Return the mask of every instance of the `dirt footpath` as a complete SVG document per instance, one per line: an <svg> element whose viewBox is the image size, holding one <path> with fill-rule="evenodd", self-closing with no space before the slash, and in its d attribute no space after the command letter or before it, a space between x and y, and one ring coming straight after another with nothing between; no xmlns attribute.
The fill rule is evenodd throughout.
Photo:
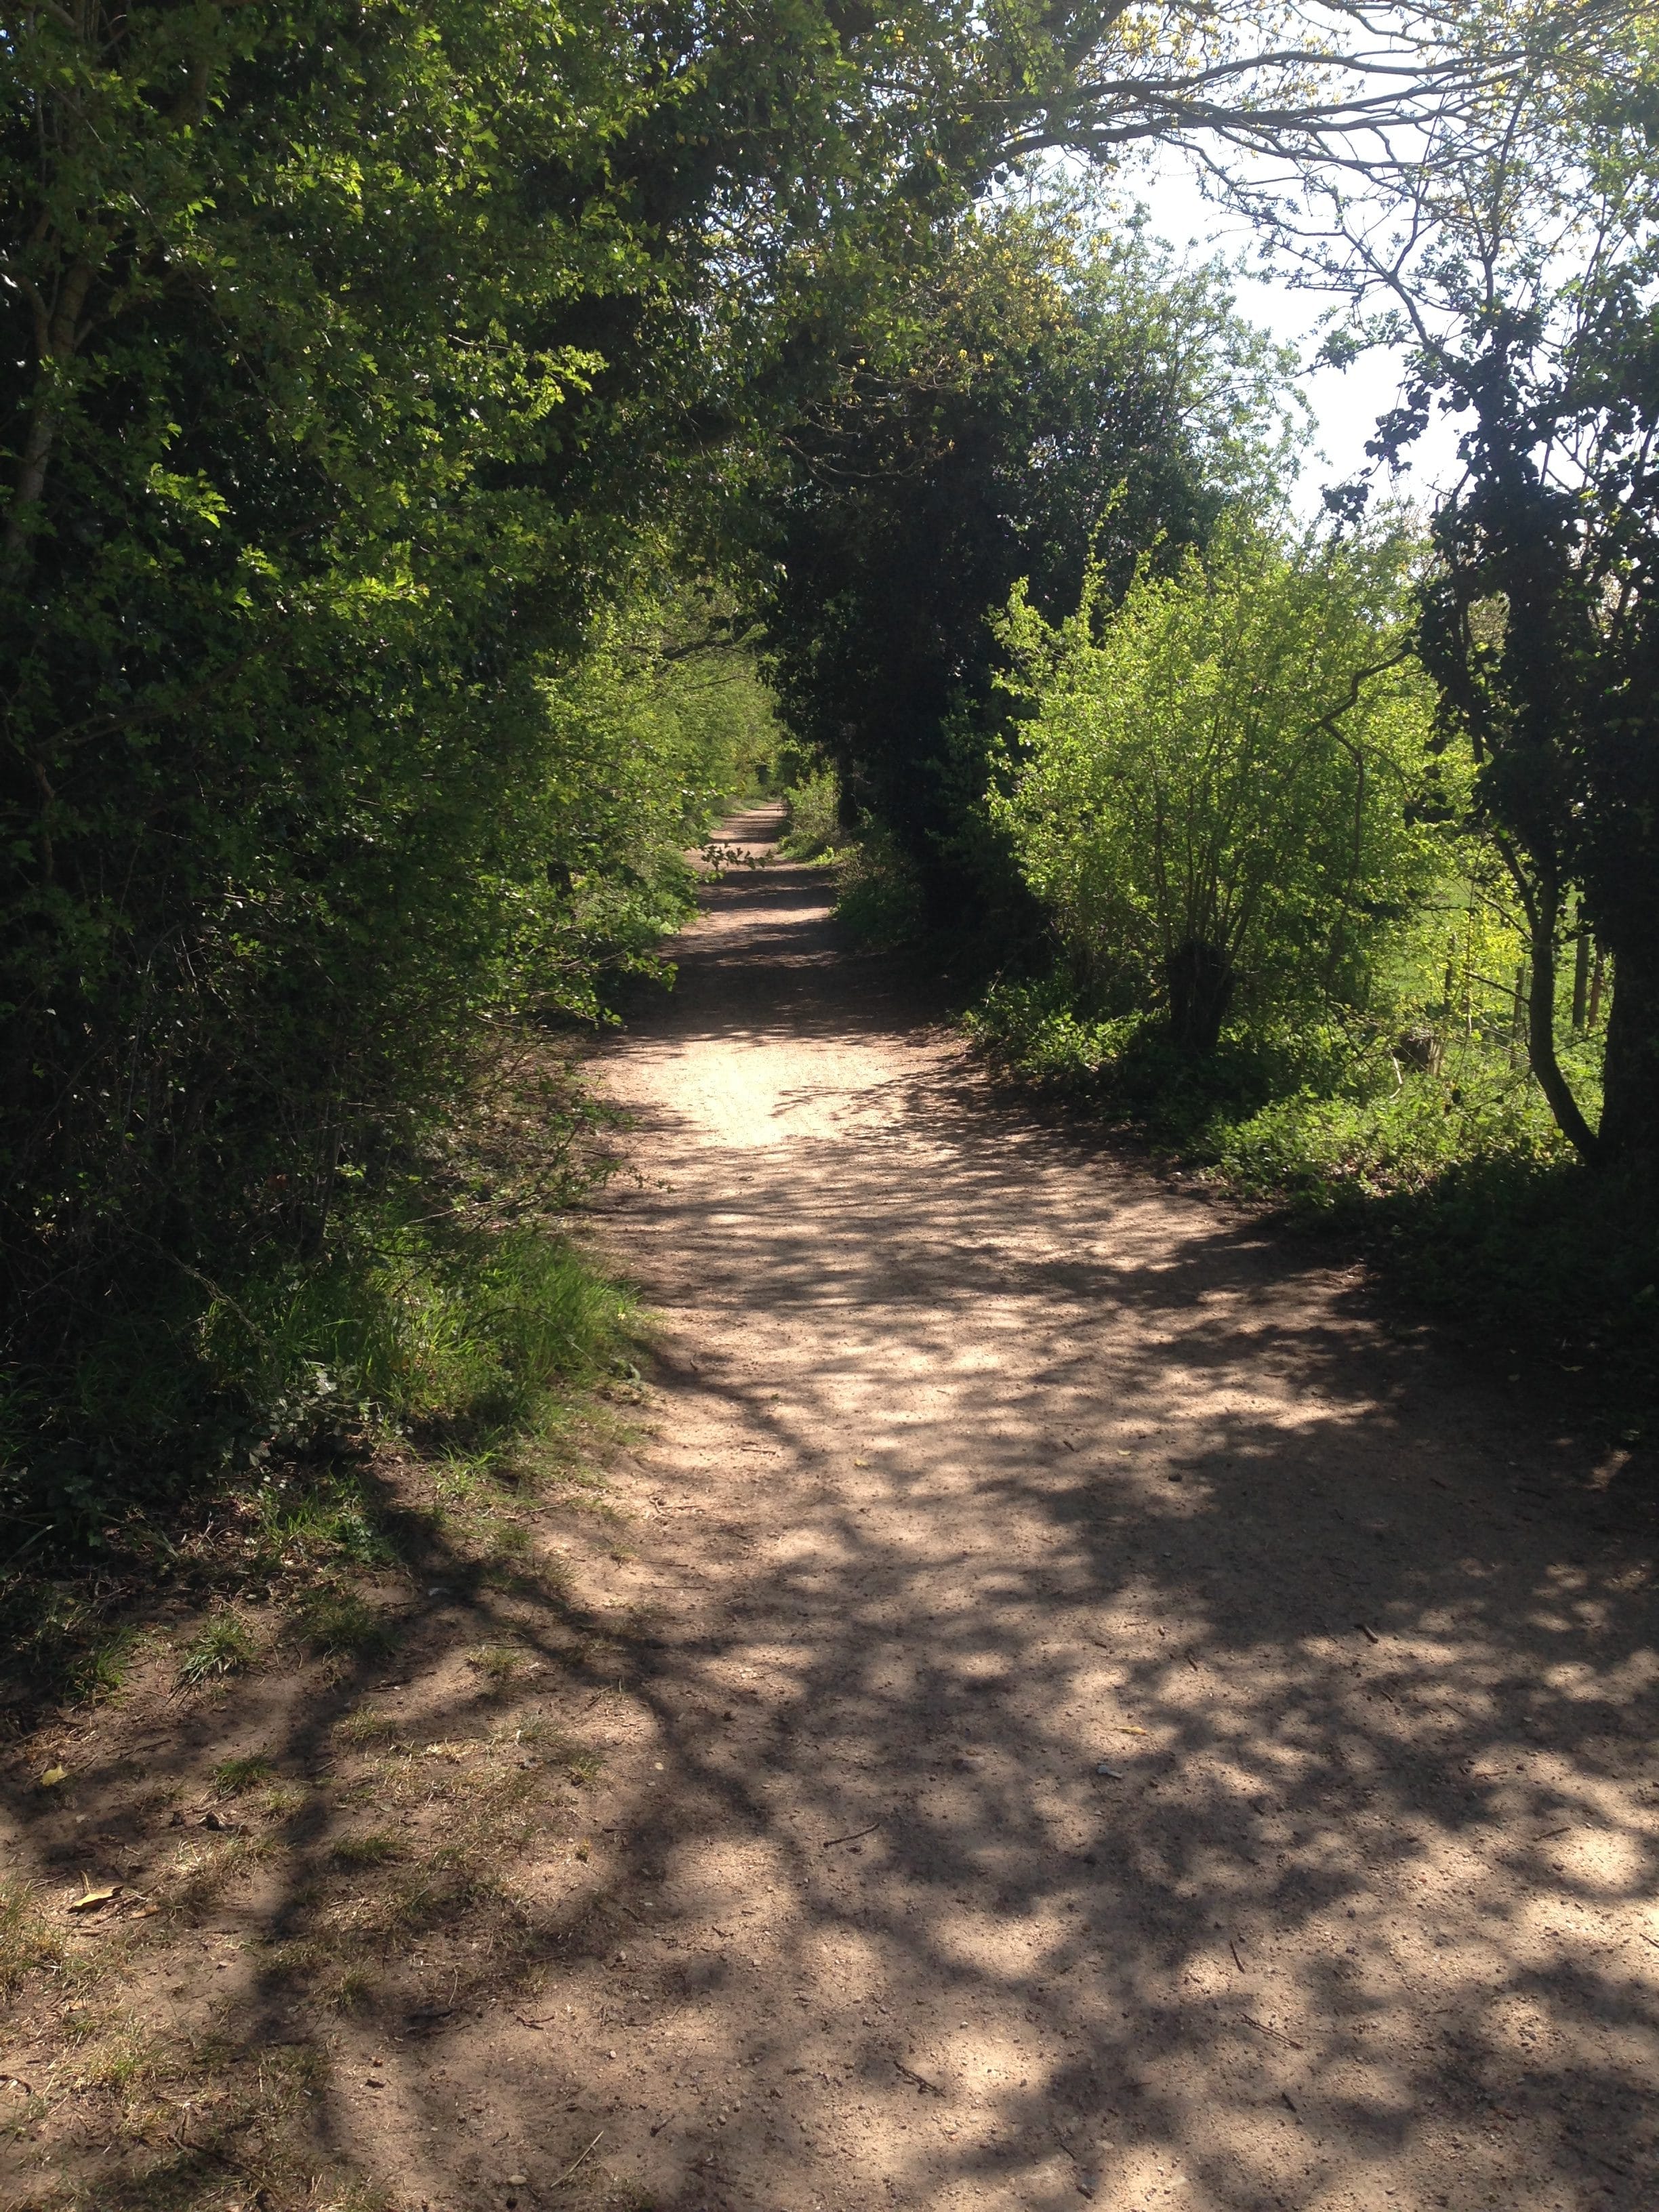
<svg viewBox="0 0 1659 2212"><path fill-rule="evenodd" d="M1248 1217L991 1092L951 1033L928 1025L888 966L837 952L823 873L775 866L708 888L676 989L599 1052L597 1078L634 1111L637 1182L614 1184L594 1233L657 1309L657 1361L500 1463L397 1447L295 1486L277 1557L260 1536L263 1491L227 1502L228 1534L138 1620L123 1676L16 1737L0 1757L0 2209L5 2212L1651 2212L1659 2203L1659 1930L1652 1502L1638 1469L1553 1441L1539 1418L1384 1324L1361 1284ZM186 1656L231 1621L247 1641L238 1666L189 1687Z"/></svg>
<svg viewBox="0 0 1659 2212"><path fill-rule="evenodd" d="M603 1237L661 1316L659 1434L642 1455L633 1601L644 1675L616 1730L611 1878L634 1933L588 1974L574 2008L590 2039L597 2165L672 2208L1188 2208L1547 2212L1659 2204L1659 1906L1650 1526L1620 1498L1620 1468L1552 1442L1474 1381L1386 1331L1359 1284L1250 1220L991 1095L951 1035L921 1025L884 967L837 952L823 873L779 866L727 878L683 944L678 990L603 1054L604 1086L635 1111L643 1187L611 1200Z"/></svg>

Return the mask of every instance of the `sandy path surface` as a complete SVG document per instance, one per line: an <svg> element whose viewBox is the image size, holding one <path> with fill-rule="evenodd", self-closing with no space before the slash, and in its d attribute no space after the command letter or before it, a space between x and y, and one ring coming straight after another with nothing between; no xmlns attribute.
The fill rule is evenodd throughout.
<svg viewBox="0 0 1659 2212"><path fill-rule="evenodd" d="M635 1597L651 1608L648 1770L619 1842L648 1885L626 2045L605 2065L614 2162L675 2206L1257 2208L1652 2207L1659 2199L1655 1643L1649 1560L1604 1503L1609 1469L1572 1466L1468 1381L1387 1334L1350 1277L988 1094L949 1034L920 1025L877 965L838 956L821 874L777 867L726 882L682 945L680 988L605 1055L605 1086L635 1112L644 1187L614 1201L605 1235L661 1315L665 1396L644 1469L654 1514Z"/></svg>
<svg viewBox="0 0 1659 2212"><path fill-rule="evenodd" d="M1388 1322L1354 1273L992 1089L887 965L838 951L822 872L774 866L708 888L677 988L598 1050L595 1075L634 1114L636 1181L613 1183L593 1231L657 1310L655 1371L580 1416L562 1480L519 1486L387 1450L371 1472L404 1548L359 1577L389 1637L337 1661L295 1638L282 1589L244 1595L261 1663L186 1698L176 1670L200 1603L173 1591L122 1693L58 1712L0 1761L0 1981L21 1954L7 1904L37 1899L51 1937L0 2038L0 2207L6 2212L1049 2212L1086 2203L1117 2212L1653 2212L1659 2204L1659 1800L1651 1474L1553 1438L1505 1376L1486 1383Z"/></svg>

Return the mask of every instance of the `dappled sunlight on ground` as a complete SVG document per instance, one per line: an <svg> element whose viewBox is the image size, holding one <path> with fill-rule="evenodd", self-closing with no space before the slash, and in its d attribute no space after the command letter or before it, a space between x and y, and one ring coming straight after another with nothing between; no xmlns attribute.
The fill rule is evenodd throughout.
<svg viewBox="0 0 1659 2212"><path fill-rule="evenodd" d="M661 2021L684 2051L744 2068L751 2104L696 2167L655 2139L684 2201L966 2203L1268 2205L1647 2203L1658 2171L1644 2084L1656 2057L1654 1652L1646 1544L1615 1530L1548 1445L1520 1438L1488 1398L1379 1328L1360 1286L1222 1205L1172 1192L1090 1140L987 1095L953 1039L921 1026L878 966L826 961L819 878L782 870L726 886L687 951L676 1000L607 1060L660 1184L620 1206L614 1234L663 1312L672 1419L653 1462L688 1558L683 1577L662 1563L653 1697L672 1751L669 1909L680 1856L701 1858L734 1830L772 1845L763 1877L726 1870L727 1914L764 1947Z"/></svg>
<svg viewBox="0 0 1659 2212"><path fill-rule="evenodd" d="M599 1079L634 1114L638 1184L615 1187L596 1233L644 1285L659 1320L648 1425L600 1498L525 1504L520 1576L431 1535L417 1575L388 1577L397 1657L262 1674L211 1707L155 1686L155 1740L122 1759L87 1718L60 1803L28 1800L27 1850L59 1885L150 1851L161 1913L74 1936L172 1992L171 2027L276 2063L301 2036L293 1960L336 1995L325 2061L297 2087L319 2143L404 2212L585 2204L707 2212L1101 2207L1117 2212L1644 2212L1659 2200L1659 1807L1650 1516L1616 1466L1537 1433L1494 1392L1382 1326L1357 1274L988 1087L890 968L837 950L823 872L771 866L710 887L675 990L600 1052ZM178 2178L104 2191L118 2212L251 2203L249 2136L177 2116ZM211 1763L258 1748L292 1797L261 1826L244 1800L203 1838ZM194 1922L167 1905L167 1803L198 1856L268 1840L240 1872L213 1862ZM353 1838L371 1826L398 1856L384 1878L354 1871ZM510 1680L479 1671L500 1644L516 1655Z"/></svg>

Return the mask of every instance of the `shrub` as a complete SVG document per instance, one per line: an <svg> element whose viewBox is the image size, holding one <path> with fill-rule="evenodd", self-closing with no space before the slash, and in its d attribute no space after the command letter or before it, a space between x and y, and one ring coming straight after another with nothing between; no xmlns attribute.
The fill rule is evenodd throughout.
<svg viewBox="0 0 1659 2212"><path fill-rule="evenodd" d="M1016 670L1007 686L1025 706L1008 790L988 799L1087 992L1114 1011L1161 1011L1179 1042L1212 1051L1232 1008L1263 1022L1310 1009L1365 1005L1380 954L1446 860L1441 837L1422 820L1424 796L1445 768L1431 758L1431 693L1409 653L1404 600L1411 544L1399 534L1287 544L1263 527L1236 522L1170 578L1143 568L1117 609L1102 610L1092 582L1076 616L1054 629L1017 590L1000 629Z"/></svg>
<svg viewBox="0 0 1659 2212"><path fill-rule="evenodd" d="M840 824L840 787L833 772L815 773L784 790L782 796L788 810L788 823L779 846L783 856L803 862L830 857L844 837Z"/></svg>
<svg viewBox="0 0 1659 2212"><path fill-rule="evenodd" d="M842 856L834 915L860 943L872 950L886 950L915 939L923 927L925 907L919 874L890 832L877 827L866 827Z"/></svg>

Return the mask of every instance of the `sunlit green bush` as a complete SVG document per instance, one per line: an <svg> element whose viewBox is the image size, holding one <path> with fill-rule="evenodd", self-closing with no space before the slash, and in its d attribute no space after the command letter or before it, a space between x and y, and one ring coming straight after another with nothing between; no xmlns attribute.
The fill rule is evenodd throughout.
<svg viewBox="0 0 1659 2212"><path fill-rule="evenodd" d="M1084 988L1109 1011L1160 1011L1179 1042L1213 1049L1231 1012L1263 1020L1368 1003L1377 964L1446 860L1443 842L1425 817L1451 769L1431 754L1432 696L1410 652L1407 588L1414 548L1401 532L1297 541L1255 522L1233 520L1170 577L1144 567L1118 606L1104 605L1092 584L1075 617L1054 626L1018 590L1000 628L1014 665L1007 685L1025 710L1006 783L989 800Z"/></svg>

